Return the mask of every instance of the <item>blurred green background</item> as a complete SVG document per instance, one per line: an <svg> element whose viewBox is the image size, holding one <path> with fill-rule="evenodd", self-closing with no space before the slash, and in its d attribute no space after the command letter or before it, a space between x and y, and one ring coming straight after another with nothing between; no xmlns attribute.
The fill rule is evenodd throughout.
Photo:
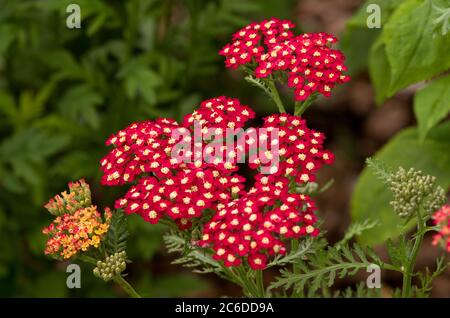
<svg viewBox="0 0 450 318"><path fill-rule="evenodd" d="M275 108L256 88L249 86L238 72L226 70L222 59L217 53L230 39L232 33L250 22L272 17L290 19L305 31L327 31L342 36L347 22L362 5L362 0L297 0L274 1L240 0L68 0L0 0L0 296L15 297L62 297L123 296L120 290L95 278L83 267L81 289L69 290L66 286L66 263L58 263L44 256L45 237L40 230L52 220L42 206L49 198L65 189L69 181L85 178L92 186L94 202L100 207L111 206L124 189L100 187L99 159L108 152L104 142L108 136L132 122L159 117L180 118L194 109L201 100L221 95L236 97L253 108L260 116L275 112ZM337 154L336 163L322 172L319 180L335 179L335 185L318 201L330 241L339 239L349 223L349 201L354 184L366 157L371 155L403 127L414 124L411 107L412 92L403 93L387 102L388 106L376 109L373 88L367 73L367 53L378 31L350 33L348 28L343 42L353 81L334 91L333 99L320 99L306 116L310 127L326 132L329 146ZM137 216L130 216L129 223L131 234L128 245L128 255L133 261L128 270L130 280L144 296L204 296L239 295L239 290L211 276L198 276L170 263L172 256L167 254L161 242L162 227L145 223ZM66 28L67 6L72 2L81 6L81 29ZM450 295L448 279L441 289Z"/></svg>
<svg viewBox="0 0 450 318"><path fill-rule="evenodd" d="M159 117L180 118L198 105L201 100L223 94L241 97L245 103L258 91L242 85L242 79L231 80L223 66L223 61L217 53L234 31L253 20L271 16L292 18L293 1L273 1L223 0L213 1L93 0L75 1L53 0L32 1L0 0L0 273L0 296L112 296L116 293L106 284L95 278L86 269L82 278L82 289L69 291L65 285L67 264L54 262L43 255L45 238L40 229L52 220L42 206L52 195L65 189L68 181L84 178L92 184L94 201L100 206L112 205L121 191L99 186L99 159L108 152L103 143L109 135L135 121ZM142 284L136 287L148 296L185 296L207 291L210 284L207 280L183 271L167 272L167 261L158 261L158 253L165 253L161 246L161 227L148 225L136 217L130 217L129 221L132 234L129 243L129 255L134 261L131 267L132 280ZM67 29L66 24L66 9L69 3L78 3L81 9L81 29Z"/></svg>

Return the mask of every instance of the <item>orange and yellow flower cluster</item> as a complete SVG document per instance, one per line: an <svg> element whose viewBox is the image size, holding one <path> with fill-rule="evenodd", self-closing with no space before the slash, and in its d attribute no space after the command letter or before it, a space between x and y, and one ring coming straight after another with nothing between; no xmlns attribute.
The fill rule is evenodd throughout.
<svg viewBox="0 0 450 318"><path fill-rule="evenodd" d="M82 179L79 183L69 184L70 193L63 192L60 196L58 195L45 206L51 213L57 216L53 222L48 227L43 229L43 233L49 237L46 245L45 254L49 254L57 258L69 259L80 251L86 251L92 246L98 248L103 237L108 231L112 213L109 209L105 209L105 218L104 221L96 206L90 205L91 201L89 185L88 186Z"/></svg>

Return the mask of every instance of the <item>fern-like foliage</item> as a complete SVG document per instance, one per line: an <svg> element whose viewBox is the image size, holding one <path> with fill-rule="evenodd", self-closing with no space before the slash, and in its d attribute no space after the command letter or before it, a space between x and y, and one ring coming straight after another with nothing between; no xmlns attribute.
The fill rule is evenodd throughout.
<svg viewBox="0 0 450 318"><path fill-rule="evenodd" d="M249 74L244 78L247 82L256 87L262 90L275 102L273 95L271 91L271 90L263 79L254 77L253 75Z"/></svg>
<svg viewBox="0 0 450 318"><path fill-rule="evenodd" d="M403 236L395 242L389 239L386 244L388 255L392 264L397 270L402 272L404 267L408 264L410 258L410 254L412 249L413 241L405 239L407 238Z"/></svg>
<svg viewBox="0 0 450 318"><path fill-rule="evenodd" d="M367 219L362 222L356 222L351 224L346 232L345 236L342 240L335 244L336 247L339 248L344 245L346 245L349 241L355 237L360 235L365 231L369 230L379 225L378 221L374 221L369 219Z"/></svg>
<svg viewBox="0 0 450 318"><path fill-rule="evenodd" d="M169 253L178 253L182 256L173 261L172 264L178 264L191 269L196 273L215 273L221 276L222 268L219 262L215 261L211 256L206 250L193 249L190 245L186 240L187 239L181 237L174 232L171 232L163 236L164 241Z"/></svg>
<svg viewBox="0 0 450 318"><path fill-rule="evenodd" d="M341 290L337 290L333 295L334 298L377 298L381 297L381 289L377 288L367 288L366 284L364 282L360 282L354 288L350 287L345 288L347 289Z"/></svg>
<svg viewBox="0 0 450 318"><path fill-rule="evenodd" d="M368 248L363 248L356 243L351 247L348 245L343 245L339 247L330 247L326 250L316 250L316 253L309 255L308 259L299 261L295 263L297 269L296 273L285 269L281 270L281 275L271 284L270 289L281 288L286 290L292 288L298 294L303 294L314 295L319 288L330 287L334 284L336 277L342 278L346 276L351 276L356 274L359 270L367 268L370 264L375 264L382 267L382 262L372 249Z"/></svg>
<svg viewBox="0 0 450 318"><path fill-rule="evenodd" d="M386 182L389 177L390 173L390 169L382 162L380 160L371 158L367 158L366 161L367 166L372 170L377 178L384 182Z"/></svg>
<svg viewBox="0 0 450 318"><path fill-rule="evenodd" d="M436 262L436 269L432 272L427 266L424 273L419 273L418 278L419 276L420 285L414 287L414 293L417 298L428 298L432 289L432 284L433 280L443 272L444 272L449 264L445 261L445 256L441 256L443 257L438 258Z"/></svg>
<svg viewBox="0 0 450 318"><path fill-rule="evenodd" d="M326 240L318 240L314 238L308 238L300 243L297 249L291 250L288 254L284 255L278 255L274 258L272 262L269 263L267 267L279 266L283 266L288 264L292 264L302 260L303 259L307 259L309 255L315 253L317 249L323 249L326 244Z"/></svg>
<svg viewBox="0 0 450 318"><path fill-rule="evenodd" d="M111 221L110 226L104 240L106 252L110 255L127 250L126 249L127 243L127 239L129 235L127 225L127 221L122 210L117 210L113 212Z"/></svg>

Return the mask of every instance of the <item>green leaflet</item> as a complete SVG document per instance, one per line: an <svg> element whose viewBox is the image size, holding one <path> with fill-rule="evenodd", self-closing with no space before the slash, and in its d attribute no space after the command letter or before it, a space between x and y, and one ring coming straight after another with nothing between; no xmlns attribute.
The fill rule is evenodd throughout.
<svg viewBox="0 0 450 318"><path fill-rule="evenodd" d="M419 134L422 141L430 130L441 120L446 117L450 110L450 75L447 75L432 82L424 88L416 93L414 100L414 111L418 122Z"/></svg>
<svg viewBox="0 0 450 318"><path fill-rule="evenodd" d="M104 239L106 249L109 255L124 251L126 250L127 243L127 239L129 235L127 227L127 221L124 214L122 210L113 211L110 227Z"/></svg>
<svg viewBox="0 0 450 318"><path fill-rule="evenodd" d="M430 132L429 136L422 144L418 139L418 132L416 128L406 129L398 134L373 157L393 167L402 166L406 168L412 167L437 177L437 182L446 189L450 184L450 141L448 137L450 133L450 121L438 126ZM363 233L359 238L360 243L371 245L381 244L389 238L393 238L409 229L412 224L404 227L404 221L395 214L389 204L392 197L387 187L366 167L360 176L355 188L351 204L352 221L360 222L367 219L378 221L380 225Z"/></svg>

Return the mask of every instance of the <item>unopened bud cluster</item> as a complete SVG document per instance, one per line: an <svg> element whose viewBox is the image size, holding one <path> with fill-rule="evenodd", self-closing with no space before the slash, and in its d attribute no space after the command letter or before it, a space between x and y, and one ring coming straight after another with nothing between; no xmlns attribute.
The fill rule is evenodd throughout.
<svg viewBox="0 0 450 318"><path fill-rule="evenodd" d="M69 194L65 191L51 199L44 207L53 215L60 216L67 213L72 214L81 209L91 206L91 193L89 185L82 179L77 182L73 183L69 183Z"/></svg>
<svg viewBox="0 0 450 318"><path fill-rule="evenodd" d="M125 251L122 251L109 256L103 261L98 261L96 266L93 271L94 275L106 281L110 280L114 277L121 274L126 268L126 260L127 256Z"/></svg>
<svg viewBox="0 0 450 318"><path fill-rule="evenodd" d="M395 211L400 217L405 218L412 216L421 206L428 215L440 208L446 202L445 192L442 187L436 184L436 178L433 176L423 174L423 173L412 168L405 170L404 168L400 167L397 171L390 174L387 180L389 187L392 192L394 197L391 203Z"/></svg>

